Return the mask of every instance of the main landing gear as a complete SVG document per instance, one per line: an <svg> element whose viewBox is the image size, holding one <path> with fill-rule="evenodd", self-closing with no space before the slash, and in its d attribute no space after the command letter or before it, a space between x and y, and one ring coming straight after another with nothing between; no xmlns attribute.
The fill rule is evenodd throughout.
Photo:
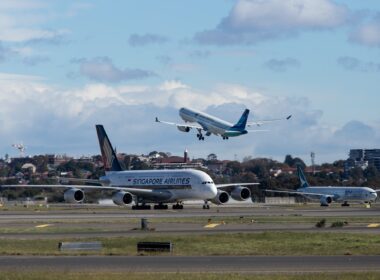
<svg viewBox="0 0 380 280"><path fill-rule="evenodd" d="M197 137L199 141L200 139L200 141L205 139L202 133L201 129L198 129L198 132Z"/></svg>
<svg viewBox="0 0 380 280"><path fill-rule="evenodd" d="M205 201L203 205L203 209L210 209L210 204L209 206L208 201Z"/></svg>
<svg viewBox="0 0 380 280"><path fill-rule="evenodd" d="M132 206L132 210L150 210L151 208L151 206L144 203L140 204L137 204Z"/></svg>
<svg viewBox="0 0 380 280"><path fill-rule="evenodd" d="M174 210L179 210L184 208L183 204L178 203L172 206L173 211Z"/></svg>
<svg viewBox="0 0 380 280"><path fill-rule="evenodd" d="M224 140L228 140L230 138L227 136L222 136L223 141Z"/></svg>
<svg viewBox="0 0 380 280"><path fill-rule="evenodd" d="M157 210L166 210L168 209L168 205L162 203L158 203L160 204L154 205L154 209Z"/></svg>
<svg viewBox="0 0 380 280"><path fill-rule="evenodd" d="M340 205L343 207L347 207L351 205L346 201L345 200L343 204Z"/></svg>

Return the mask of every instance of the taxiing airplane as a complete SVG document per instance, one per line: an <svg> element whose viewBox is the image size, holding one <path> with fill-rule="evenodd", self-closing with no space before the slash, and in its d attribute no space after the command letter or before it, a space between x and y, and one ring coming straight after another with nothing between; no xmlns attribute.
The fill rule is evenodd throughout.
<svg viewBox="0 0 380 280"><path fill-rule="evenodd" d="M192 169L148 170L122 170L121 166L109 139L102 125L96 125L97 133L105 169L105 175L98 180L65 179L66 183L78 181L82 183L97 184L97 186L60 184L58 185L4 185L1 187L12 188L64 188L64 200L71 203L78 203L83 201L85 197L84 191L90 191L109 190L114 192L112 198L114 203L121 206L130 205L134 202L133 209L150 209L150 203L155 204L155 209L168 209L167 203L175 203L172 209L183 209L182 201L195 200L201 200L205 201L203 208L209 208L208 201L217 204L223 204L229 201L230 197L241 202L251 197L251 190L247 186L259 185L256 183L245 183L215 184L210 176L203 171Z"/></svg>
<svg viewBox="0 0 380 280"><path fill-rule="evenodd" d="M380 192L380 190L375 190L371 188L367 187L353 186L310 186L307 181L301 167L298 164L297 169L298 177L299 177L301 185L302 186L295 191L266 190L266 192L282 193L295 194L301 195L311 199L319 199L321 206L329 206L330 203L335 202L341 202L343 206L349 206L349 202L371 203L375 201L377 197L377 192Z"/></svg>
<svg viewBox="0 0 380 280"><path fill-rule="evenodd" d="M247 130L245 127L260 126L266 123L278 121L286 119L287 120L291 119L291 115L283 119L264 120L253 122L247 122L249 113L249 109L245 109L245 110L237 123L233 124L210 115L202 112L187 108L182 108L178 111L180 116L186 123L179 124L160 120L156 117L155 121L161 123L176 126L180 131L184 132L188 132L192 129L196 129L198 132L196 137L200 140L204 140L203 131L207 137L212 134L221 136L225 140L229 139L229 137L235 137L246 134L249 132L254 132L265 131L267 130Z"/></svg>

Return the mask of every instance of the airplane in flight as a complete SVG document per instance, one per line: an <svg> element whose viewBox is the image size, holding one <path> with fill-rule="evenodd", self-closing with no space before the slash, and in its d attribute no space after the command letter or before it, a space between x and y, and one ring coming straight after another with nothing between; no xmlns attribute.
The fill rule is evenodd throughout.
<svg viewBox="0 0 380 280"><path fill-rule="evenodd" d="M291 114L285 118L281 119L264 120L253 122L247 122L250 110L246 109L245 110L236 124L233 124L226 121L202 112L193 109L185 108L180 108L179 113L180 117L186 122L180 124L171 122L163 121L159 120L156 116L155 122L176 126L178 130L184 132L188 132L192 129L198 130L197 137L200 140L205 140L203 133L204 132L206 136L210 136L212 134L221 136L223 140L227 140L231 137L235 137L246 134L249 132L254 132L265 131L267 130L247 130L245 127L260 126L266 123L278 121L283 120L288 120L291 118Z"/></svg>
<svg viewBox="0 0 380 280"><path fill-rule="evenodd" d="M301 187L294 191L290 190L288 191L270 190L266 190L266 192L281 193L296 194L304 196L310 199L319 199L321 206L328 206L333 202L341 202L343 206L349 206L349 202L371 203L375 201L377 197L377 192L380 192L380 190L375 190L369 187L353 186L310 186L306 179L301 167L298 164L297 169L298 176L300 180Z"/></svg>
<svg viewBox="0 0 380 280"><path fill-rule="evenodd" d="M66 178L57 185L3 185L2 188L60 188L64 189L64 200L71 203L79 203L84 201L85 195L85 191L91 191L108 190L113 191L112 199L115 204L120 206L133 205L132 209L150 209L153 202L155 209L168 209L167 203L175 203L172 209L183 209L183 201L196 200L204 200L203 209L209 209L208 201L217 204L223 204L228 202L231 196L234 200L241 201L248 200L251 196L251 191L248 186L258 185L258 183L241 183L215 184L210 176L201 170L189 169L151 170L123 170L117 158L116 154L106 133L102 125L96 125L97 134L105 170L105 176L100 177L99 180L91 180L70 178ZM94 185L72 185L67 183L75 181Z"/></svg>

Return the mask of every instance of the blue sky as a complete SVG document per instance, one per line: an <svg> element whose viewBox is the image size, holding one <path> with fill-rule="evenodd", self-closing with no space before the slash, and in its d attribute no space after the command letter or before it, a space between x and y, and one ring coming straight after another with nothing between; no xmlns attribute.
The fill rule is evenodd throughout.
<svg viewBox="0 0 380 280"><path fill-rule="evenodd" d="M267 157L283 160L286 154L303 157L308 163L310 151L315 151L317 163L346 158L350 148L379 148L380 132L378 108L379 104L380 44L380 1L282 0L134 1L92 1L17 1L5 0L0 2L0 136L0 155L17 155L10 144L22 141L27 147L27 154L60 153L77 155L98 153L94 124L103 123L119 151L138 154L158 150L178 154L187 148L193 157L203 157L215 152L220 158ZM269 132L252 134L226 141L214 136L199 144L193 131L188 134L154 123L155 115L166 120L179 121L178 107L194 107L235 123L245 107L251 109L251 120L293 115L293 119L286 123L268 125Z"/></svg>

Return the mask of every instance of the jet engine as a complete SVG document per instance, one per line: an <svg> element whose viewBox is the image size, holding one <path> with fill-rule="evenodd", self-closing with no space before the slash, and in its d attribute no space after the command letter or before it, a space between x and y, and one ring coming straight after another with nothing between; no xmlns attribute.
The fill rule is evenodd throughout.
<svg viewBox="0 0 380 280"><path fill-rule="evenodd" d="M234 200L241 201L247 200L251 195L251 191L248 188L239 186L233 189L231 193L231 196Z"/></svg>
<svg viewBox="0 0 380 280"><path fill-rule="evenodd" d="M183 132L189 132L191 128L189 127L181 126L177 126L178 130L182 131Z"/></svg>
<svg viewBox="0 0 380 280"><path fill-rule="evenodd" d="M70 189L64 192L64 199L66 202L73 203L79 203L83 201L85 196L83 191L79 189L73 188Z"/></svg>
<svg viewBox="0 0 380 280"><path fill-rule="evenodd" d="M329 206L329 205L332 201L333 200L331 196L323 196L320 198L320 202L321 206Z"/></svg>
<svg viewBox="0 0 380 280"><path fill-rule="evenodd" d="M229 194L227 192L218 190L217 193L217 194L211 201L212 203L217 204L223 204L228 202L229 200Z"/></svg>
<svg viewBox="0 0 380 280"><path fill-rule="evenodd" d="M133 199L133 195L131 193L122 191L118 191L120 192L116 192L112 197L113 202L117 205L122 206L124 206L132 203Z"/></svg>

